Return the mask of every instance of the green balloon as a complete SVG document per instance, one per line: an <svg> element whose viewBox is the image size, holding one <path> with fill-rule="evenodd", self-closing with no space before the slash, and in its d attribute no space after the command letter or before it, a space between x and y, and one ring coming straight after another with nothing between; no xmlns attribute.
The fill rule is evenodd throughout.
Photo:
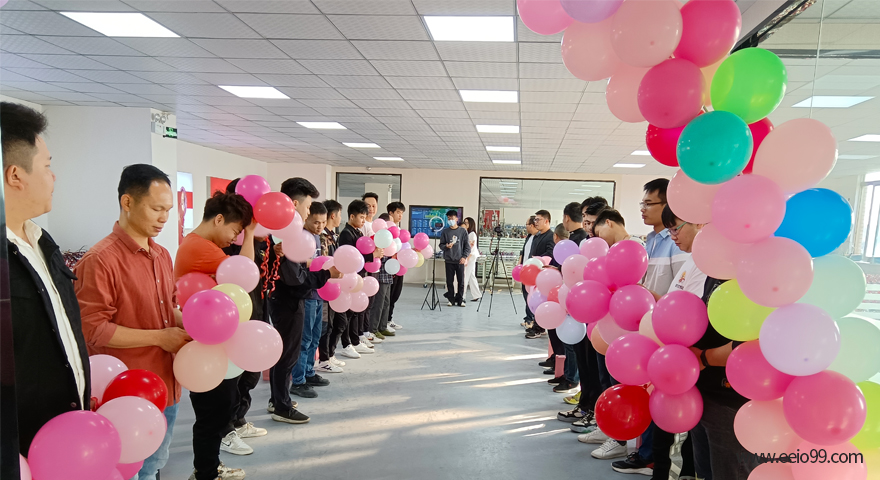
<svg viewBox="0 0 880 480"><path fill-rule="evenodd" d="M737 280L731 280L720 285L711 296L708 303L708 314L710 322L717 332L727 338L737 341L749 341L758 339L762 325L769 314L773 312L775 308L758 305L747 298L740 288Z"/></svg>
<svg viewBox="0 0 880 480"><path fill-rule="evenodd" d="M728 181L740 174L747 165L753 151L753 138L748 125L736 115L725 111L715 111L698 116L689 123L682 132L677 145L677 157L681 168L687 176L697 182L705 184L718 184Z"/></svg>
<svg viewBox="0 0 880 480"><path fill-rule="evenodd" d="M848 258L838 255L828 255L813 259L814 273L813 281L809 290L798 302L815 305L823 309L834 318L840 318L852 312L859 307L864 299L867 287L865 274L859 266Z"/></svg>
<svg viewBox="0 0 880 480"><path fill-rule="evenodd" d="M836 321L840 332L840 348L837 356L828 369L844 375L854 382L862 382L870 379L880 371L880 351L877 347L880 342L880 327L873 321L867 318L855 316L847 316Z"/></svg>
<svg viewBox="0 0 880 480"><path fill-rule="evenodd" d="M787 81L787 74L785 66L778 56L767 50L759 48L747 48L730 55L718 68L712 81L710 93L712 105L715 110L732 112L749 124L756 122L770 114L780 104L785 92Z"/></svg>
<svg viewBox="0 0 880 480"><path fill-rule="evenodd" d="M864 425L860 431L850 440L852 444L862 451L880 448L880 385L872 382L866 381L857 384L865 397L866 405L866 419Z"/></svg>

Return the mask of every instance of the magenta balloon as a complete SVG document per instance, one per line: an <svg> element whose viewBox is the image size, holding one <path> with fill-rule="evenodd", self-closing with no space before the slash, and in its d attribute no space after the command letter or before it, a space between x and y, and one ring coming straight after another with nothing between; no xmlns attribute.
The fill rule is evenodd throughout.
<svg viewBox="0 0 880 480"><path fill-rule="evenodd" d="M618 287L639 283L646 273L648 264L648 257L645 248L638 242L631 240L624 240L612 246L605 258L608 275L609 280Z"/></svg>
<svg viewBox="0 0 880 480"><path fill-rule="evenodd" d="M864 396L856 384L841 374L833 371L823 371L814 375L795 378L788 387L783 398L783 408L787 422L798 435L805 440L821 445L836 445L848 441L863 428L866 417L866 404Z"/></svg>
<svg viewBox="0 0 880 480"><path fill-rule="evenodd" d="M381 263L381 259L374 259L374 261L372 262L365 263L364 268L367 272L372 273L376 273L380 271L382 265Z"/></svg>
<svg viewBox="0 0 880 480"><path fill-rule="evenodd" d="M241 323L235 335L226 345L226 351L229 359L238 367L251 372L259 372L267 370L276 364L280 358L282 351L282 339L277 330L267 323L254 320Z"/></svg>
<svg viewBox="0 0 880 480"><path fill-rule="evenodd" d="M318 295L324 300L330 302L339 298L342 292L341 287L338 283L334 282L327 282L325 285L317 289Z"/></svg>
<svg viewBox="0 0 880 480"><path fill-rule="evenodd" d="M782 223L785 214L786 196L776 183L771 179L753 174L737 177L721 185L714 198L712 205L712 221L716 228L727 238L738 243L754 243L765 239L773 234Z"/></svg>
<svg viewBox="0 0 880 480"><path fill-rule="evenodd" d="M369 298L363 291L359 291L351 294L351 305L350 309L355 312L363 312L368 308L369 304Z"/></svg>
<svg viewBox="0 0 880 480"><path fill-rule="evenodd" d="M356 243L356 247L359 252L364 255L373 253L376 248L375 243L372 238L364 236L357 239Z"/></svg>
<svg viewBox="0 0 880 480"><path fill-rule="evenodd" d="M654 352L649 360L647 370L650 380L657 389L669 395L681 395L695 386L699 376L700 368L698 358L686 347L674 344L662 346Z"/></svg>
<svg viewBox="0 0 880 480"><path fill-rule="evenodd" d="M638 91L638 104L641 113L650 124L665 129L671 129L685 126L691 120L701 113L705 81L702 70L690 61L674 58L665 61L653 67L646 73L641 82Z"/></svg>
<svg viewBox="0 0 880 480"><path fill-rule="evenodd" d="M239 255L233 255L224 260L217 268L216 277L218 284L232 283L241 287L247 292L253 291L258 285L260 278L260 272L255 262L246 257Z"/></svg>
<svg viewBox="0 0 880 480"><path fill-rule="evenodd" d="M133 463L125 464L120 463L116 467L116 469L124 479L129 479L139 472L143 465L143 461Z"/></svg>
<svg viewBox="0 0 880 480"><path fill-rule="evenodd" d="M89 360L91 376L91 396L101 399L107 386L116 376L129 369L122 361L110 355L99 354L90 356Z"/></svg>
<svg viewBox="0 0 880 480"><path fill-rule="evenodd" d="M699 296L685 291L674 291L665 295L657 302L652 314L652 323L658 339L665 344L676 344L688 347L697 342L705 333L709 323L707 308Z"/></svg>
<svg viewBox="0 0 880 480"><path fill-rule="evenodd" d="M742 252L749 244L738 243L728 239L712 224L706 224L695 237L692 247L692 257L697 267L708 276L719 279L731 279L736 277L736 273Z"/></svg>
<svg viewBox="0 0 880 480"><path fill-rule="evenodd" d="M326 262L330 261L332 257L324 256L319 256L313 259L309 267L309 272L316 272L322 270Z"/></svg>
<svg viewBox="0 0 880 480"><path fill-rule="evenodd" d="M403 276L407 273L408 268L402 265L401 265L398 270L398 272L394 275L402 277Z"/></svg>
<svg viewBox="0 0 880 480"><path fill-rule="evenodd" d="M703 402L702 397L698 389L694 387L680 395L670 395L656 389L650 396L649 407L652 419L658 428L671 433L681 433L689 431L697 425L703 413Z"/></svg>
<svg viewBox="0 0 880 480"><path fill-rule="evenodd" d="M339 297L334 300L329 302L329 305L332 310L339 313L344 313L350 309L351 305L351 295L346 292L342 292Z"/></svg>
<svg viewBox="0 0 880 480"><path fill-rule="evenodd" d="M404 243L408 243L411 239L411 233L407 230L401 230L400 232L399 239Z"/></svg>
<svg viewBox="0 0 880 480"><path fill-rule="evenodd" d="M623 62L636 67L652 67L671 57L677 46L682 34L682 17L677 0L631 0L624 2L613 19L612 28L612 47Z"/></svg>
<svg viewBox="0 0 880 480"><path fill-rule="evenodd" d="M413 238L413 244L416 250L422 251L429 246L429 239L428 235L423 232L418 232Z"/></svg>
<svg viewBox="0 0 880 480"><path fill-rule="evenodd" d="M562 40L562 56L563 62L570 73L581 80L590 81L596 81L611 77L621 67L622 63L611 47L611 19L593 24L573 22L566 30Z"/></svg>
<svg viewBox="0 0 880 480"><path fill-rule="evenodd" d="M806 294L813 282L813 266L811 257L807 250L794 240L781 237L772 237L743 249L737 271L736 277L743 292L749 299L758 304L770 307L778 307L796 302Z"/></svg>
<svg viewBox="0 0 880 480"><path fill-rule="evenodd" d="M801 118L788 121L774 128L761 143L755 156L753 174L766 176L776 182L785 193L790 194L811 188L828 175L836 163L838 156L837 143L830 128L818 120L807 118Z"/></svg>
<svg viewBox="0 0 880 480"><path fill-rule="evenodd" d="M591 280L584 280L570 287L570 290L565 300L566 309L573 318L579 322L584 323L590 323L600 320L608 314L611 296L611 293L607 287L598 282Z"/></svg>
<svg viewBox="0 0 880 480"><path fill-rule="evenodd" d="M648 71L648 68L634 67L627 65L621 65L610 79L606 88L606 102L612 114L621 121L629 123L638 123L646 120L639 110L638 99L638 92L641 81Z"/></svg>
<svg viewBox="0 0 880 480"><path fill-rule="evenodd" d="M557 329L563 322L567 315L565 310L559 303L547 301L538 306L534 313L536 322L543 328L548 329Z"/></svg>
<svg viewBox="0 0 880 480"><path fill-rule="evenodd" d="M594 237L583 240L579 246L580 254L590 260L606 256L609 249L607 242L603 239L598 237Z"/></svg>
<svg viewBox="0 0 880 480"><path fill-rule="evenodd" d="M32 441L28 453L28 462L33 478L38 479L91 480L108 478L115 469L121 454L121 441L118 433L110 421L98 413L87 411L69 411L54 417L41 427Z"/></svg>
<svg viewBox="0 0 880 480"><path fill-rule="evenodd" d="M785 419L782 399L777 399L772 401L749 401L741 407L735 415L734 424L734 430L737 439L744 448L750 452L758 454L772 452L794 452L797 447L803 440L792 430Z"/></svg>
<svg viewBox="0 0 880 480"><path fill-rule="evenodd" d="M779 308L770 313L761 326L759 338L761 352L768 363L778 370L786 374L798 376L807 376L817 374L830 366L838 355L840 348L840 335L839 328L830 315L820 308L812 305L796 303Z"/></svg>
<svg viewBox="0 0 880 480"><path fill-rule="evenodd" d="M579 249L577 244L570 240L567 239L559 241L554 247L553 252L553 257L559 265L563 264L569 257L580 254Z"/></svg>
<svg viewBox="0 0 880 480"><path fill-rule="evenodd" d="M364 285L362 290L368 297L372 297L379 291L380 285L377 279L371 276L364 277Z"/></svg>
<svg viewBox="0 0 880 480"><path fill-rule="evenodd" d="M607 262L606 257L599 257L592 260L587 264L583 271L583 279L596 281L609 288L613 286L613 284L609 278L606 262Z"/></svg>
<svg viewBox="0 0 880 480"><path fill-rule="evenodd" d="M621 6L624 0L561 0L561 4L567 15L579 22L590 23L600 22L613 16Z"/></svg>
<svg viewBox="0 0 880 480"><path fill-rule="evenodd" d="M393 238L397 239L399 236L400 232L400 228L396 226L392 226L388 228L389 232L391 232Z"/></svg>
<svg viewBox="0 0 880 480"><path fill-rule="evenodd" d="M522 270L524 266L521 264L517 264L519 265L514 266L511 273L512 273L512 277L515 282L520 282L520 273Z"/></svg>
<svg viewBox="0 0 880 480"><path fill-rule="evenodd" d="M547 302L547 297L536 289L527 295L527 302L530 310L534 312L542 303Z"/></svg>
<svg viewBox="0 0 880 480"><path fill-rule="evenodd" d="M115 398L105 403L96 412L108 419L113 425L121 438L121 456L117 463L132 463L142 461L157 451L165 436L167 425L164 414L151 401L135 396L125 396Z"/></svg>
<svg viewBox="0 0 880 480"><path fill-rule="evenodd" d="M658 345L652 340L637 333L629 333L611 342L606 353L606 364L609 374L620 383L628 385L642 385L650 381L648 373L648 363L653 353L658 349Z"/></svg>
<svg viewBox="0 0 880 480"><path fill-rule="evenodd" d="M688 177L682 170L678 170L673 176L669 183L667 191L667 200L670 208L678 218L694 224L706 224L712 221L711 205L716 193L721 188L721 184L704 184L696 182Z"/></svg>
<svg viewBox="0 0 880 480"><path fill-rule="evenodd" d="M551 290L555 287L561 286L563 282L562 274L557 270L549 268L541 271L536 278L536 286L538 290L545 298L550 295Z"/></svg>
<svg viewBox="0 0 880 480"><path fill-rule="evenodd" d="M867 466L868 462L855 459L864 459L864 455L852 443L847 442L831 446L804 441L795 448L801 453L822 450L829 460L824 463L815 463L811 461L792 463L790 467L795 480L865 480L868 476ZM830 463L831 458L844 459L852 460L847 463ZM772 480L783 480L774 476ZM870 480L874 480L877 476L872 476ZM872 456L877 454L872 452Z"/></svg>
<svg viewBox="0 0 880 480"><path fill-rule="evenodd" d="M290 238L286 238L282 245L284 256L290 260L299 263L306 262L315 256L317 246L314 235L309 232L301 229Z"/></svg>
<svg viewBox="0 0 880 480"><path fill-rule="evenodd" d="M238 309L234 301L224 293L216 290L207 290L193 294L184 306L182 317L183 325L187 332L194 340L207 345L214 345L222 343L228 340L234 335L239 323L239 314Z"/></svg>
<svg viewBox="0 0 880 480"><path fill-rule="evenodd" d="M517 10L521 20L532 31L541 35L552 35L563 31L573 22L572 18L563 10L559 0L517 0Z"/></svg>
<svg viewBox="0 0 880 480"><path fill-rule="evenodd" d="M262 177L258 175L249 175L240 179L237 184L235 189L235 193L244 197L252 206L256 206L257 203L262 196L271 191L271 188L268 182Z"/></svg>
<svg viewBox="0 0 880 480"><path fill-rule="evenodd" d="M335 267L341 272L345 274L351 274L356 273L364 268L364 257L356 248L350 245L343 245L338 247L333 256Z"/></svg>
<svg viewBox="0 0 880 480"><path fill-rule="evenodd" d="M733 388L741 395L752 400L765 401L774 400L782 397L786 389L795 377L781 372L770 365L762 354L758 339L741 344L734 349L727 360L726 369L727 378Z"/></svg>
<svg viewBox="0 0 880 480"><path fill-rule="evenodd" d="M683 22L683 29L681 39L674 53L675 57L691 61L701 68L711 65L723 59L730 51L738 39L742 25L742 18L739 8L733 0L690 0L680 11Z"/></svg>
<svg viewBox="0 0 880 480"><path fill-rule="evenodd" d="M646 313L654 308L655 301L652 293L640 285L628 285L616 290L612 296L609 308L609 312L616 323L626 330L633 331L637 331L639 326L639 322Z"/></svg>
<svg viewBox="0 0 880 480"><path fill-rule="evenodd" d="M564 284L569 287L585 279L584 272L589 260L585 257L581 255L574 255L567 258L562 264L561 270Z"/></svg>

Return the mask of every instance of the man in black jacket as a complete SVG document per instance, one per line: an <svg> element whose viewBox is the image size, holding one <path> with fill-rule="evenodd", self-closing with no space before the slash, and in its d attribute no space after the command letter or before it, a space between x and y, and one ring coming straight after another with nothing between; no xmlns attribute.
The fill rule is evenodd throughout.
<svg viewBox="0 0 880 480"><path fill-rule="evenodd" d="M50 167L51 155L41 135L47 127L47 120L42 114L18 104L2 102L0 106L0 129L2 136L7 244L13 344L15 368L15 398L18 428L18 449L4 444L4 452L20 451L25 457L36 432L52 418L68 411L90 409L90 381L89 360L81 326L80 312L73 286L74 275L66 266L59 248L47 232L35 224L32 219L51 211L55 177ZM5 452L3 462L18 460L6 458Z"/></svg>
<svg viewBox="0 0 880 480"><path fill-rule="evenodd" d="M554 246L553 232L551 228L551 214L546 210L540 210L535 213L535 226L538 232L533 236L532 243L531 257L537 257L548 256L552 258ZM547 332L535 322L531 329L527 330L526 338L533 339L538 338Z"/></svg>
<svg viewBox="0 0 880 480"><path fill-rule="evenodd" d="M470 251L470 247L467 230L458 226L458 214L456 210L449 210L446 215L448 226L441 231L439 242L440 249L443 253L446 268L445 272L446 276L447 291L444 295L448 301L447 306L456 305L462 307L466 306L463 298L465 286L464 281L464 270ZM457 278L457 288L454 287Z"/></svg>

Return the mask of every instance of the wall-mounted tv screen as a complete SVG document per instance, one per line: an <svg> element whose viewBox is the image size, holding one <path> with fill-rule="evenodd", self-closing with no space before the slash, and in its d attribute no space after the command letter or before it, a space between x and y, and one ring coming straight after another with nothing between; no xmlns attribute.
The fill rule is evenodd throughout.
<svg viewBox="0 0 880 480"><path fill-rule="evenodd" d="M435 239L440 237L440 233L447 223L446 214L449 210L455 210L458 212L459 222L463 222L463 207L437 206L410 206L409 230L413 236L421 232L428 234L429 238Z"/></svg>

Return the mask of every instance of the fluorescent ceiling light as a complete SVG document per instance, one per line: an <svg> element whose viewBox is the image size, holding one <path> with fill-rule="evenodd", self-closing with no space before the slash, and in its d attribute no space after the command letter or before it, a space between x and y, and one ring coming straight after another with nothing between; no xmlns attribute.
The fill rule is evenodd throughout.
<svg viewBox="0 0 880 480"><path fill-rule="evenodd" d="M879 155L840 155L839 154L838 159L847 160L864 160L874 158L878 156Z"/></svg>
<svg viewBox="0 0 880 480"><path fill-rule="evenodd" d="M313 129L339 129L343 130L348 129L337 122L295 122L298 124L306 128Z"/></svg>
<svg viewBox="0 0 880 480"><path fill-rule="evenodd" d="M514 42L514 17L510 16L425 16L424 19L434 41L477 41Z"/></svg>
<svg viewBox="0 0 880 480"><path fill-rule="evenodd" d="M848 141L865 142L880 142L880 134L866 134L861 136L850 139Z"/></svg>
<svg viewBox="0 0 880 480"><path fill-rule="evenodd" d="M220 85L219 87L239 97L244 98L280 99L289 99L289 97L273 87L259 86L226 86Z"/></svg>
<svg viewBox="0 0 880 480"><path fill-rule="evenodd" d="M612 166L618 168L641 168L645 166L645 164L627 163L617 163Z"/></svg>
<svg viewBox="0 0 880 480"><path fill-rule="evenodd" d="M874 98L871 96L813 96L793 105L793 107L804 108L848 108Z"/></svg>
<svg viewBox="0 0 880 480"><path fill-rule="evenodd" d="M518 103L518 91L512 91L478 90L459 90L461 97L464 102L506 103Z"/></svg>
<svg viewBox="0 0 880 480"><path fill-rule="evenodd" d="M508 146L486 146L486 150L490 152L520 152L520 147Z"/></svg>
<svg viewBox="0 0 880 480"><path fill-rule="evenodd" d="M343 142L343 145L353 148L381 148L380 146L374 143L347 143Z"/></svg>
<svg viewBox="0 0 880 480"><path fill-rule="evenodd" d="M178 35L141 13L104 13L82 12L60 12L61 14L102 34L109 37L179 37Z"/></svg>
<svg viewBox="0 0 880 480"><path fill-rule="evenodd" d="M649 151L645 150L636 150L631 153L631 155L636 156L649 156L651 155Z"/></svg>
<svg viewBox="0 0 880 480"><path fill-rule="evenodd" d="M404 161L404 159L400 157L372 157L376 160L383 161Z"/></svg>
<svg viewBox="0 0 880 480"><path fill-rule="evenodd" d="M479 133L510 133L515 134L519 133L519 126L513 125L476 125L476 128Z"/></svg>
<svg viewBox="0 0 880 480"><path fill-rule="evenodd" d="M521 164L521 160L492 160L494 164L502 164L519 165Z"/></svg>

